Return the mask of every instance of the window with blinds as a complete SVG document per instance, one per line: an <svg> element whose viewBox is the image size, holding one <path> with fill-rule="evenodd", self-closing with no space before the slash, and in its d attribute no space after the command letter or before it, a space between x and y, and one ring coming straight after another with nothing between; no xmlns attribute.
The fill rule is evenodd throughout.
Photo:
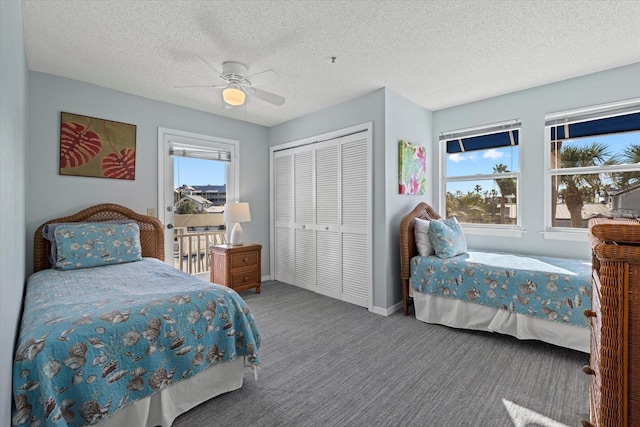
<svg viewBox="0 0 640 427"><path fill-rule="evenodd" d="M439 137L444 158L444 170L443 191L446 196L445 203L446 217L454 216L462 223L495 225L512 228L519 224L518 205L518 185L520 176L519 155L520 131L521 123L519 119L510 121L443 133Z"/></svg>
<svg viewBox="0 0 640 427"><path fill-rule="evenodd" d="M640 98L612 104L550 114L545 117L545 127L547 170L546 196L548 200L547 224L549 229L559 228L586 229L590 218L604 216L640 216Z"/></svg>

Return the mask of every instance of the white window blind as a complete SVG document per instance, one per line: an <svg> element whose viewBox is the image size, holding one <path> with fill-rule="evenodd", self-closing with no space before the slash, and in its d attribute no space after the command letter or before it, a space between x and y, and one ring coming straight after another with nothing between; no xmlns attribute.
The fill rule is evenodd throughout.
<svg viewBox="0 0 640 427"><path fill-rule="evenodd" d="M177 156L193 158L231 162L232 158L232 152L221 148L215 147L194 146L178 142L170 142L169 154L173 156Z"/></svg>

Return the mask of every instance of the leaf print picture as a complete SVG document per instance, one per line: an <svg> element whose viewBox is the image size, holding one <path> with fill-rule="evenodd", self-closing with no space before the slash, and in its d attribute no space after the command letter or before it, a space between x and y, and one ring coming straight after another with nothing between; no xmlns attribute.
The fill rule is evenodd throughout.
<svg viewBox="0 0 640 427"><path fill-rule="evenodd" d="M67 175L131 180L135 180L135 159L136 129L135 125L63 112L61 114L59 175Z"/></svg>
<svg viewBox="0 0 640 427"><path fill-rule="evenodd" d="M426 148L403 140L399 141L399 194L423 195L426 191Z"/></svg>

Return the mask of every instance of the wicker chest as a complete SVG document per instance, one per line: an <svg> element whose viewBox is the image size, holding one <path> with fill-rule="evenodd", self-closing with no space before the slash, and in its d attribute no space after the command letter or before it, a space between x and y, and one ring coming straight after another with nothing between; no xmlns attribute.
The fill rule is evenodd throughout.
<svg viewBox="0 0 640 427"><path fill-rule="evenodd" d="M640 221L632 219L609 219L600 218L589 221L589 235L593 252L593 272L592 309L584 311L591 323L591 342L590 365L583 368L590 377L590 421L582 424L586 426L640 426Z"/></svg>

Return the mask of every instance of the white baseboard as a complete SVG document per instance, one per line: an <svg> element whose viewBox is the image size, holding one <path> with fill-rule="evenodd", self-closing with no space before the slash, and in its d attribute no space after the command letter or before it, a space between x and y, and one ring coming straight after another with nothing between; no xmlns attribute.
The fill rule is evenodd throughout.
<svg viewBox="0 0 640 427"><path fill-rule="evenodd" d="M265 276L262 276L261 279L262 282L266 281L270 281L271 280L271 276L269 275Z"/></svg>
<svg viewBox="0 0 640 427"><path fill-rule="evenodd" d="M400 302L389 308L383 308L374 306L372 311L373 313L385 316L385 317L390 315L399 310L403 310L403 305L401 300Z"/></svg>

